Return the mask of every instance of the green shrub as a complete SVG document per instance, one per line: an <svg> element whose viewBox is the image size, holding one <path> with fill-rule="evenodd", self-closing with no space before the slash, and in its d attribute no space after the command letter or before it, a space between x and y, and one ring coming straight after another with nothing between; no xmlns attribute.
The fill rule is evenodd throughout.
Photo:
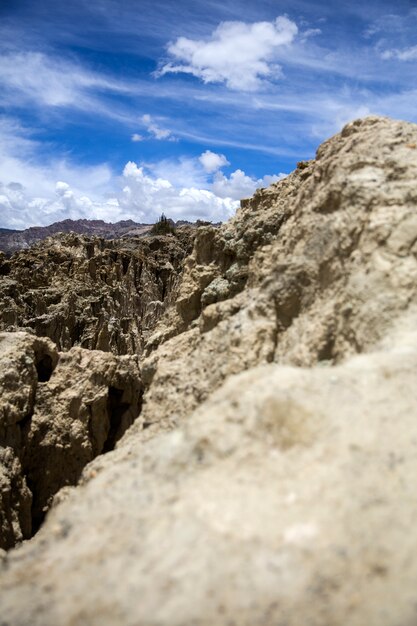
<svg viewBox="0 0 417 626"><path fill-rule="evenodd" d="M175 234L175 226L173 221L169 219L162 213L162 214L158 221L152 227L150 234L152 235L156 235Z"/></svg>

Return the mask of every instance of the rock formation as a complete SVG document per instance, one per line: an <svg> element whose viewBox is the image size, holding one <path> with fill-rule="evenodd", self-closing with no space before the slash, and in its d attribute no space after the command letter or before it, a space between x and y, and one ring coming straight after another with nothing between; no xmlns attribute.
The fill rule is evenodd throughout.
<svg viewBox="0 0 417 626"><path fill-rule="evenodd" d="M110 351L116 354L141 354L144 339L153 328L167 306L174 300L183 260L192 247L194 231L188 228L178 228L176 235L110 241L73 234L51 237L31 248L17 253L10 260L0 257L0 331L29 330L39 336L48 337L57 344L59 350L67 350L75 345L91 349Z"/></svg>
<svg viewBox="0 0 417 626"><path fill-rule="evenodd" d="M145 347L148 357L142 365L143 374L150 384L142 416L147 422L185 416L230 376L259 364L270 362L309 367L317 363L337 363L350 355L368 350L381 339L392 322L406 310L417 294L417 231L416 200L417 151L414 147L415 125L369 117L365 122L350 123L341 133L320 146L315 161L301 163L299 168L284 180L256 193L252 199L244 201L235 218L218 230L199 230L192 255L187 260L175 307L158 325Z"/></svg>
<svg viewBox="0 0 417 626"><path fill-rule="evenodd" d="M25 538L29 538L41 523L52 498L63 486L76 484L85 465L96 456L113 449L115 444L140 413L142 386L136 356L116 357L108 353L73 348L69 352L59 353L52 342L23 333L0 333L0 548L8 548Z"/></svg>
<svg viewBox="0 0 417 626"><path fill-rule="evenodd" d="M129 368L124 389L134 389L139 416L117 444L97 446L76 487L65 486L58 494L37 536L5 555L0 570L1 621L11 626L147 624L156 626L213 625L411 626L417 622L416 549L417 430L415 388L417 381L417 125L373 117L353 122L319 148L315 161L301 163L294 173L243 203L235 218L218 229L200 228L169 307L144 342L140 381ZM71 392L80 399L106 397L106 407L113 406L112 379L101 383L93 374L109 358L115 371L131 359L74 348L58 357L49 340L5 333L3 395L10 440L3 459L2 491L5 511L17 511L3 526L24 527L32 473L36 474L43 494L42 465L53 483L61 452L54 450L68 434L82 432L79 439L92 448L85 425L91 418L72 416L66 398L55 430L53 399ZM32 450L46 452L29 466L19 448L23 422L34 393L36 400ZM30 370L53 373L32 392L19 382L24 361L17 347L7 353L7 344L22 341ZM79 368L71 378L64 364L76 355L91 365ZM38 506L45 508L61 483L57 480ZM43 451L42 427L52 432ZM92 384L102 385L108 391L93 393Z"/></svg>

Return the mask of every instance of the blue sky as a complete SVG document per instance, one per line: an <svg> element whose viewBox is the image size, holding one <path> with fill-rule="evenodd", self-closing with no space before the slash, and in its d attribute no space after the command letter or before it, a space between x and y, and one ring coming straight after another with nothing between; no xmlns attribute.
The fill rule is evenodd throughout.
<svg viewBox="0 0 417 626"><path fill-rule="evenodd" d="M299 160L313 157L319 143L339 130L350 119L376 113L417 122L417 0L351 2L291 0L204 0L41 0L0 0L0 227L17 228L47 224L64 218L155 221L162 211L175 219L227 219L234 211L240 198L290 172Z"/></svg>

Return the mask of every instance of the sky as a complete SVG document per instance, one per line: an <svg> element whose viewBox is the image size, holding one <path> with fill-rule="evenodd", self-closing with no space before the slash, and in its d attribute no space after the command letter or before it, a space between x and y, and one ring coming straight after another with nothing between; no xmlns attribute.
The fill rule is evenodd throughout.
<svg viewBox="0 0 417 626"><path fill-rule="evenodd" d="M155 222L163 211L171 219L223 221L233 215L241 199L291 172L298 161L313 158L318 145L354 118L377 114L417 122L417 0L351 0L347 3L333 0L175 0L0 0L0 227L16 229L48 224L64 219L102 219L109 222L130 219L144 223Z"/></svg>

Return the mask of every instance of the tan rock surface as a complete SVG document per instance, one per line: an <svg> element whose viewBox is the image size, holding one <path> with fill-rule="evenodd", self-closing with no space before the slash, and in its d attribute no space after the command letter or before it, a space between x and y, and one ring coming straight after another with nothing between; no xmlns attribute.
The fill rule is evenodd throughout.
<svg viewBox="0 0 417 626"><path fill-rule="evenodd" d="M391 322L417 298L417 150L411 147L417 142L417 126L384 118L368 118L353 122L319 148L316 160L306 163L282 181L256 193L252 199L244 201L235 218L217 230L198 231L193 253L186 263L175 312L162 319L147 345L148 358L142 365L144 380L152 382L146 395L142 419L144 423L157 422L162 427L187 415L229 376L259 364L270 362L309 366L321 361L338 362L349 355L365 351L386 334ZM212 302L218 277L223 281L217 302ZM225 297L224 281L230 285L229 297ZM204 306L204 297L208 294L210 303ZM164 341L157 352L153 347Z"/></svg>
<svg viewBox="0 0 417 626"><path fill-rule="evenodd" d="M318 149L317 160L303 164L290 176L244 202L235 219L219 229L199 229L192 255L186 261L175 306L166 313L146 345L147 356L141 367L145 386L144 405L140 416L113 452L99 456L84 469L80 486L61 490L38 536L2 557L0 568L1 621L10 626L101 625L205 626L238 624L244 626L413 626L417 621L417 533L414 528L417 517L417 398L417 293L417 125L380 118L369 118L352 123Z"/></svg>
<svg viewBox="0 0 417 626"><path fill-rule="evenodd" d="M98 455L113 449L116 442L133 422L140 410L142 386L136 357L116 357L112 354L75 348L66 353L59 354L51 341L22 333L0 333L0 548L9 548L19 541L30 536L43 520L44 512L57 491L63 486L76 484L85 465Z"/></svg>
<svg viewBox="0 0 417 626"><path fill-rule="evenodd" d="M155 438L122 460L109 456L86 472L87 483L73 490L50 514L38 536L7 559L0 579L2 618L6 624L23 625L116 624L195 625L258 624L357 626L411 625L416 619L417 534L413 528L417 513L417 429L415 391L417 384L417 338L414 332L396 341L394 349L357 357L342 366L299 369L270 364L233 377L177 430Z"/></svg>

